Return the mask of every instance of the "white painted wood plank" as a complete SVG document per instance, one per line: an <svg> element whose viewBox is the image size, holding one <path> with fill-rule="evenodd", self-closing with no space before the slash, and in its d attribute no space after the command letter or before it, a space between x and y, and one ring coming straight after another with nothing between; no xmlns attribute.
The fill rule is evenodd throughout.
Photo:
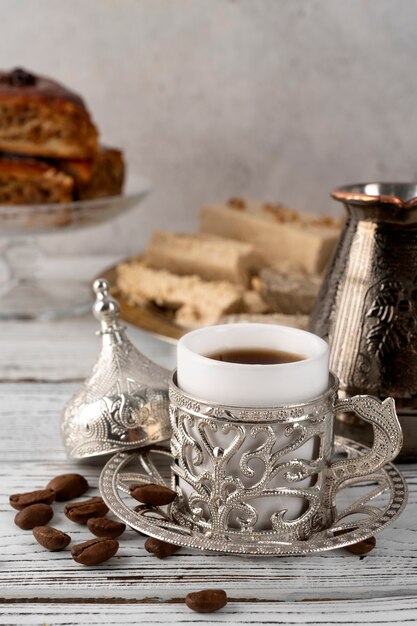
<svg viewBox="0 0 417 626"><path fill-rule="evenodd" d="M95 334L96 326L91 316L68 319L48 323L36 322L9 322L0 324L1 350L0 379L8 381L31 380L78 380L87 376L99 349L99 339Z"/></svg>
<svg viewBox="0 0 417 626"><path fill-rule="evenodd" d="M98 325L91 314L80 317L75 317L49 322L0 322L0 381L17 381L22 380L55 381L82 380L88 375L98 353L100 341L95 333L98 329ZM87 256L75 258L54 258L46 260L41 275L46 278L66 280L81 280L89 285L100 272L116 262L117 258L113 256L105 256L91 257ZM146 354L168 368L173 368L175 347L132 327L128 328L129 335L132 341Z"/></svg>
<svg viewBox="0 0 417 626"><path fill-rule="evenodd" d="M67 383L63 384L51 383L40 384L26 383L18 384L0 384L0 460L21 461L30 461L40 459L61 459L65 458L60 436L60 416L65 404L79 387L81 383Z"/></svg>
<svg viewBox="0 0 417 626"><path fill-rule="evenodd" d="M60 417L66 403L80 387L81 382L71 383L6 383L0 384L0 460L29 461L42 459L55 460L65 458L60 435Z"/></svg>
<svg viewBox="0 0 417 626"><path fill-rule="evenodd" d="M74 563L67 552L48 553L35 543L30 531L22 531L13 525L14 512L8 504L8 494L41 487L54 475L76 469L74 462L0 463L0 482L2 489L0 500L0 598L121 598L137 600L151 597L166 600L184 596L188 591L214 585L225 588L230 597L281 601L330 598L353 599L394 596L417 596L417 570L415 563L417 556L415 517L417 490L416 472L414 467L407 470L411 493L411 505L395 523L378 536L378 548L362 559L342 550L313 557L302 557L255 559L226 556L183 549L171 558L162 562L147 554L143 547L143 537L130 530L122 537L118 558L94 568L87 568ZM63 504L55 504L56 515L52 523L72 535L74 542L88 539L90 535L83 526L74 525L62 515ZM79 467L92 485L97 485L99 468L84 464ZM89 495L97 495L93 489Z"/></svg>
<svg viewBox="0 0 417 626"><path fill-rule="evenodd" d="M145 625L197 624L201 626L212 624L249 624L253 626L260 624L280 625L284 624L313 626L360 625L367 623L373 626L403 626L417 622L417 599L397 597L387 599L327 602L279 603L231 602L219 612L207 615L192 612L181 602L173 604L49 604L10 604L0 605L0 623L9 626L34 625L63 626L90 625L127 626L141 624Z"/></svg>
<svg viewBox="0 0 417 626"><path fill-rule="evenodd" d="M33 380L47 383L6 383L0 385L0 536L0 599L45 600L46 604L3 604L0 608L0 624L61 624L200 623L271 623L340 624L344 623L403 624L417 621L415 598L417 594L416 544L417 476L416 467L404 468L410 487L409 507L396 523L379 536L377 550L362 559L341 551L320 556L279 559L245 559L183 550L167 561L158 561L143 550L143 537L129 529L122 539L118 558L95 568L85 568L74 563L67 553L48 553L34 542L31 533L19 530L13 523L14 513L8 504L8 494L42 486L55 474L79 469L96 486L102 461L81 464L65 461L59 434L59 417L65 402L79 386L79 381L87 375L98 352L99 343L95 333L97 326L91 316L46 324L10 323L0 325L0 380L11 381ZM261 603L231 602L225 610L209 617L193 614L181 604L131 604L151 598L165 601L184 597L187 592L209 586L224 587L234 599L257 598ZM129 328L129 336L143 352L169 368L173 362L173 348L150 338L139 331ZM62 515L62 505L56 505L55 525L71 533L75 542L91 538L85 528L74 525ZM113 597L130 604L49 604L48 599L64 600L68 598L87 600L97 598L106 603ZM318 601L299 604L290 601L322 599L339 599L331 604Z"/></svg>
<svg viewBox="0 0 417 626"><path fill-rule="evenodd" d="M100 347L100 339L96 335L98 324L91 315L82 317L59 320L50 323L34 322L8 322L0 324L0 344L1 348L0 369L0 381L19 381L23 380L44 381L63 381L82 380L88 376L97 357ZM161 341L133 327L129 327L128 334L132 342L145 354L162 365L171 369L175 364L175 346Z"/></svg>
<svg viewBox="0 0 417 626"><path fill-rule="evenodd" d="M184 592L192 586L196 588L213 583L223 586L235 597L256 597L264 599L382 596L389 594L417 594L417 573L414 562L417 557L415 519L417 504L417 483L415 467L405 468L410 488L409 506L400 518L378 538L378 549L363 560L343 552L308 558L270 559L243 559L183 550L170 560L159 562L142 549L143 540L131 530L123 541L119 559L92 570L74 564L68 555L47 553L34 543L30 535L13 526L13 513L6 500L9 494L41 487L54 475L79 468L96 485L102 461L81 464L65 461L59 435L59 414L64 403L78 384L1 384L0 423L0 478L3 494L0 499L0 586L0 597L14 598L49 597L61 598L67 596L85 598L114 596L132 599L144 598L151 595L168 599ZM73 526L59 511L53 523L66 530L71 530L76 542L89 536L83 527ZM347 588L346 576L352 578Z"/></svg>

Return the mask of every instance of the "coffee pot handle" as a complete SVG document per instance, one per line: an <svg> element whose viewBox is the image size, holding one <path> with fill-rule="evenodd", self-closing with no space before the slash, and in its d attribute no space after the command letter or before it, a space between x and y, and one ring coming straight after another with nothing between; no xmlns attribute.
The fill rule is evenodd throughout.
<svg viewBox="0 0 417 626"><path fill-rule="evenodd" d="M338 460L329 466L327 479L329 502L330 507L334 507L334 500L339 486L347 480L369 475L378 470L396 457L401 449L403 440L401 427L396 413L394 400L390 397L382 401L373 396L365 395L359 395L339 400L334 405L335 413L353 412L359 417L370 423L373 428L373 445L369 452L356 458Z"/></svg>

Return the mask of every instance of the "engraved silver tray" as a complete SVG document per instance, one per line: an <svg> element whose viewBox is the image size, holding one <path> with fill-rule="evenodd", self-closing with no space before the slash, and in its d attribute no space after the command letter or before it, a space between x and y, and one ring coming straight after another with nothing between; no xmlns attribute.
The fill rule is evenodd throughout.
<svg viewBox="0 0 417 626"><path fill-rule="evenodd" d="M119 453L112 457L104 467L100 477L100 489L103 499L115 515L135 530L146 535L180 546L245 556L270 556L307 555L344 547L366 539L381 531L400 515L407 502L407 487L403 476L393 464L388 463L380 470L368 476L349 480L344 482L336 501L337 511L335 521L331 527L315 533L308 540L287 542L274 540L274 533L266 531L255 536L237 530L228 532L222 541L214 541L189 526L184 518L181 524L172 520L169 513L169 507L152 507L138 504L129 494L129 485L133 482L171 484L170 470L171 452L162 446L153 446L141 450ZM335 453L351 459L370 451L366 446L341 437L335 437Z"/></svg>

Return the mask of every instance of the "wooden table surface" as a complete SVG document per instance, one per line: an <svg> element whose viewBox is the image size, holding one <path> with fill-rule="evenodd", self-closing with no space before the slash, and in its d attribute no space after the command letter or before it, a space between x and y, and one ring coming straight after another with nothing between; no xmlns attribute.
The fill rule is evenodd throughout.
<svg viewBox="0 0 417 626"><path fill-rule="evenodd" d="M365 557L358 557L342 550L311 557L253 559L218 555L183 549L170 559L159 561L143 549L143 537L128 529L121 539L118 556L107 563L89 568L75 564L67 552L49 553L35 542L31 532L18 529L13 522L14 512L8 504L8 495L43 487L56 474L73 471L82 472L92 485L89 495L98 495L97 486L101 465L97 463L76 463L66 459L61 444L59 429L60 414L64 404L88 374L98 352L99 340L95 334L97 326L91 316L45 323L9 322L0 323L0 470L1 492L0 509L0 624L72 625L77 624L233 624L417 624L417 465L401 466L410 490L408 507L396 522L378 536L376 549ZM209 587L225 588L230 599L226 609L211 615L194 614L183 603L184 596L190 591ZM168 367L173 365L174 349L150 338L137 330L129 329L130 338L149 356ZM91 538L87 530L70 523L62 513L63 506L56 504L53 525L71 533L74 543Z"/></svg>

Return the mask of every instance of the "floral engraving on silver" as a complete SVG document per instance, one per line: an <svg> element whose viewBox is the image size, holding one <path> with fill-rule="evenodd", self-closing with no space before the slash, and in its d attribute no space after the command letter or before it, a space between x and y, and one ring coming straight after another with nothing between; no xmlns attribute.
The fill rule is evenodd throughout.
<svg viewBox="0 0 417 626"><path fill-rule="evenodd" d="M68 456L74 458L84 458L152 444L168 439L171 433L169 420L168 371L149 360L135 348L126 335L124 327L120 325L118 302L110 296L107 280L97 279L93 287L96 297L92 311L102 327L98 334L102 337L102 345L100 353L91 375L80 390L69 402L63 412L61 428L64 446Z"/></svg>
<svg viewBox="0 0 417 626"><path fill-rule="evenodd" d="M169 450L159 445L134 451L116 454L108 462L101 473L100 482L100 491L106 503L114 514L134 529L146 535L183 547L247 556L274 556L314 554L350 545L367 538L382 530L396 519L405 507L407 499L407 487L402 475L394 465L388 463L375 472L363 477L351 478L335 488L338 505L335 511L333 523L326 529L314 531L306 540L279 541L274 533L253 533L230 530L221 538L213 538L203 533L192 523L183 524L172 517L170 507L137 506L138 502L130 496L129 487L131 482L155 483L171 485L170 468L172 458ZM335 437L335 454L344 457L347 463L358 463L371 452L366 446L340 437Z"/></svg>
<svg viewBox="0 0 417 626"><path fill-rule="evenodd" d="M417 456L417 283L417 183L380 183L376 182L350 185L333 190L331 194L336 201L342 202L348 215L333 257L328 266L323 284L310 320L310 330L327 341L331 346L330 365L340 381L340 391L347 396L370 393L378 397L394 397L404 436L403 456ZM359 426L359 422L350 416L340 415L342 421ZM342 430L354 432L349 425Z"/></svg>
<svg viewBox="0 0 417 626"><path fill-rule="evenodd" d="M174 375L170 383L170 410L172 430L171 451L174 461L172 469L178 498L171 508L171 516L182 524L186 524L216 541L222 541L229 532L237 532L261 539L266 533L281 541L296 541L305 540L317 531L330 526L334 519L336 491L344 481L373 473L395 457L401 448L402 437L392 398L382 402L370 396L359 396L342 401L337 401L337 380L331 374L329 389L323 395L308 403L263 409L251 409L208 403L190 397L177 387ZM368 454L358 460L338 461L332 464L334 414L338 411L352 411L372 424L374 429L374 446Z"/></svg>

